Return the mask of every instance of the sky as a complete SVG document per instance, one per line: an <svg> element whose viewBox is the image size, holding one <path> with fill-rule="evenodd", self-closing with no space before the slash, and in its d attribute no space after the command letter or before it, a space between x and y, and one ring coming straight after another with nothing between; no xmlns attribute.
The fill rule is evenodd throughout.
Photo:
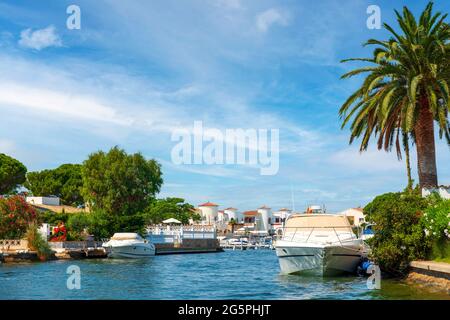
<svg viewBox="0 0 450 320"><path fill-rule="evenodd" d="M373 145L364 153L359 152L358 144L349 145L349 128L340 128L339 107L361 82L361 78L340 81L341 74L359 65L339 63L344 58L369 56L372 49L361 46L368 38L387 39L386 31L366 27L368 5L378 5L381 10L381 20L395 26L394 10L406 5L417 15L428 1L398 1L332 0L310 1L231 0L187 1L102 0L0 1L0 151L20 160L31 171L55 168L63 163L82 163L91 153L118 145L129 153L140 152L147 158L157 159L162 165L164 184L158 197L180 196L195 205L208 201L216 202L222 208L233 206L243 211L266 205L276 210L284 206L300 211L310 204L324 204L330 212L366 205L378 194L402 190L407 183L404 161L398 161L395 154L380 151ZM203 126L224 132L228 129L279 129L279 171L273 175L261 175L258 165L238 164L176 164L170 154L176 144L171 137L175 130L192 130L195 121L202 121ZM450 150L445 142L437 141L437 167L441 184L450 184ZM66 8L73 4L79 6L81 13L81 29L68 29ZM450 2L437 0L434 5L439 11L450 12ZM413 151L413 175L418 182Z"/></svg>

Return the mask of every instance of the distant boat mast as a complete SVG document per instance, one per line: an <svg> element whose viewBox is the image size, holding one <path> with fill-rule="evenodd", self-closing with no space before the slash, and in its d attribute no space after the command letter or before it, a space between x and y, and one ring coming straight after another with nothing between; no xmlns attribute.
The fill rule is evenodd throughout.
<svg viewBox="0 0 450 320"><path fill-rule="evenodd" d="M293 187L291 183L291 196L292 208L292 212L295 212L295 203L294 196Z"/></svg>

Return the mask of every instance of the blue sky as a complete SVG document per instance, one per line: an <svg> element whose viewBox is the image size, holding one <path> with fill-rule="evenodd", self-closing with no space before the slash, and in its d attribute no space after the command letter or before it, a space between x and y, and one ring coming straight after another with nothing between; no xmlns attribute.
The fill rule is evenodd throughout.
<svg viewBox="0 0 450 320"><path fill-rule="evenodd" d="M373 3L381 7L382 21L395 25L393 10L406 4L418 14L428 1L366 1L362 0L286 1L245 0L175 1L78 1L0 1L0 152L16 157L32 171L56 167L64 163L80 163L92 152L118 145L129 152L142 152L146 157L158 159L162 164L165 182L160 197L179 196L194 204L210 200L224 207L233 206L243 210L253 209L265 204L275 209L294 204L297 211L312 203L323 203L333 211L367 204L376 194L403 189L406 183L405 166L394 155L379 151L373 146L364 154L359 154L357 145L348 146L348 130L341 130L337 111L347 96L358 86L360 79L339 80L340 75L354 66L338 63L342 58L368 56L370 49L361 46L369 38L385 38L384 30L368 30L366 8ZM242 165L174 165L169 155L175 143L171 141L171 133L178 128L192 128L194 121L203 121L204 126L224 130L228 128L280 129L280 169L276 176L261 176L258 168ZM437 150L440 184L450 184L449 147L438 141ZM66 29L66 9L71 3L81 7L81 30ZM435 8L450 13L450 2L437 0Z"/></svg>

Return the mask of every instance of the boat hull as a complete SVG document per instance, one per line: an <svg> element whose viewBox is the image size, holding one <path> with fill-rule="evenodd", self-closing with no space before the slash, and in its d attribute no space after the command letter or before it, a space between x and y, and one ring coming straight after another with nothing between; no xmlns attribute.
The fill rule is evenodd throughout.
<svg viewBox="0 0 450 320"><path fill-rule="evenodd" d="M333 246L285 246L277 244L276 251L279 261L281 272L283 274L296 274L303 273L326 276L332 276L347 273L354 273L362 258L362 253L358 249L353 247Z"/></svg>
<svg viewBox="0 0 450 320"><path fill-rule="evenodd" d="M133 245L113 246L107 247L109 252L108 257L113 258L124 258L135 259L146 258L151 257L155 255L155 248L153 244L146 244L142 245L138 244L137 245Z"/></svg>

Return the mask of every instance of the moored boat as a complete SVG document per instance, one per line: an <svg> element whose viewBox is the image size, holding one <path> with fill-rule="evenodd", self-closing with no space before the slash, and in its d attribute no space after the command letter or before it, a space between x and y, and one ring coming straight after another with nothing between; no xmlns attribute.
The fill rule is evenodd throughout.
<svg viewBox="0 0 450 320"><path fill-rule="evenodd" d="M327 276L345 273L352 273L356 271L357 267L365 253L363 241L355 235L347 218L343 215L339 215L319 213L313 213L311 214L297 214L293 215L286 220L283 230L283 235L281 239L276 241L276 252L279 259L280 269L283 274L310 273Z"/></svg>
<svg viewBox="0 0 450 320"><path fill-rule="evenodd" d="M115 258L145 258L150 257L155 255L155 245L144 239L136 233L115 233L111 239L107 242L102 245L108 252L108 257Z"/></svg>

